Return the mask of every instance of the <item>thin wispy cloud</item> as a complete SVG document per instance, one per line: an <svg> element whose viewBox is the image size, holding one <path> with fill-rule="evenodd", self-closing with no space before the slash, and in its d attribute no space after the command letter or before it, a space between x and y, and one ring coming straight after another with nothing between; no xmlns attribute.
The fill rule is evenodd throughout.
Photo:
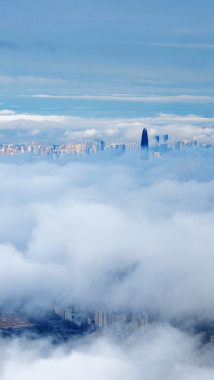
<svg viewBox="0 0 214 380"><path fill-rule="evenodd" d="M175 84L175 82L171 81L164 80L160 80L144 79L138 79L140 80L136 80L136 82L148 84L158 85L161 84L161 85L166 84Z"/></svg>
<svg viewBox="0 0 214 380"><path fill-rule="evenodd" d="M11 84L26 85L66 85L67 81L60 78L43 77L39 77L27 75L17 76L18 77L0 75L0 83L3 84L8 84L13 83Z"/></svg>
<svg viewBox="0 0 214 380"><path fill-rule="evenodd" d="M181 48L188 48L205 49L214 49L214 44L198 43L180 43L162 42L138 42L132 41L134 42L127 42L130 44L136 45L151 46L162 47Z"/></svg>
<svg viewBox="0 0 214 380"><path fill-rule="evenodd" d="M149 103L214 103L214 97L212 96L185 95L167 96L127 96L119 95L121 96L107 95L62 95L40 94L34 95L19 95L20 97L39 98L67 99L89 100L112 101L138 102Z"/></svg>

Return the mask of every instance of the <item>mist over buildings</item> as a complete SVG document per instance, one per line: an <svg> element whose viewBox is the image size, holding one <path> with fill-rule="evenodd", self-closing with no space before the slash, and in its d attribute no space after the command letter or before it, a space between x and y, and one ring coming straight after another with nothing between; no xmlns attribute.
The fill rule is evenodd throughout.
<svg viewBox="0 0 214 380"><path fill-rule="evenodd" d="M173 152L161 159L155 157L143 161L140 152L128 152L118 157L101 160L99 155L91 160L87 158L66 164L45 161L25 163L2 163L0 177L0 200L1 204L0 235L1 266L0 270L1 306L14 304L30 315L46 310L50 303L65 305L77 303L95 307L144 309L158 314L162 323L151 329L148 337L142 338L142 346L132 342L126 348L103 337L94 342L83 342L77 347L52 348L50 344L48 354L44 357L44 345L48 345L48 341L38 341L26 356L26 351L30 347L23 338L6 347L3 355L2 380L37 377L58 379L61 373L67 378L78 379L85 377L89 371L92 378L115 379L122 377L138 379L145 373L145 379L164 378L169 368L195 348L194 338L169 325L171 320L183 320L188 327L193 320L205 322L214 318L214 307L212 301L212 290L214 285L212 265L213 261L214 167L213 148L205 149L194 147L177 152ZM176 178L172 175L179 164L185 169L196 153L200 159L188 179ZM209 378L211 369L205 368L196 370L195 379ZM179 378L187 375L184 371Z"/></svg>

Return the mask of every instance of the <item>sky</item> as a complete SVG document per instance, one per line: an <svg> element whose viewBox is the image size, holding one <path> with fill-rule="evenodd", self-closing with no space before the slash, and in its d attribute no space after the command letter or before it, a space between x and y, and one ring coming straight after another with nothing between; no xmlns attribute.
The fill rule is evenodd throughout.
<svg viewBox="0 0 214 380"><path fill-rule="evenodd" d="M16 1L9 0L2 4L2 11L0 17L0 82L1 90L0 94L1 110L12 110L17 113L68 115L78 117L116 118L123 117L129 118L155 115L161 112L181 115L194 114L204 117L212 117L214 100L213 85L214 78L213 71L214 30L212 17L213 3L209 0L202 1L197 0L181 1L177 2L149 0L119 1L121 0L98 1L48 0L35 2L24 0Z"/></svg>

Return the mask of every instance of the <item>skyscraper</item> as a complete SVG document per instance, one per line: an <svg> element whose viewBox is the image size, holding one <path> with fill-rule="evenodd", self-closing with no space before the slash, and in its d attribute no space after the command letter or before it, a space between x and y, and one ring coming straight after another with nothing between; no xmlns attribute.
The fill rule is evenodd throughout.
<svg viewBox="0 0 214 380"><path fill-rule="evenodd" d="M148 137L147 130L148 129L144 128L142 133L141 144L141 149L148 148Z"/></svg>
<svg viewBox="0 0 214 380"><path fill-rule="evenodd" d="M97 310L95 314L95 323L97 326L102 327L107 325L107 311L105 310Z"/></svg>

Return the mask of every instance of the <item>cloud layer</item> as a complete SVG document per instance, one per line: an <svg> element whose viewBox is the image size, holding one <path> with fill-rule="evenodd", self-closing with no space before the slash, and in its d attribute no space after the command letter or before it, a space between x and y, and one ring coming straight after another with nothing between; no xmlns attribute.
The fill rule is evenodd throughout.
<svg viewBox="0 0 214 380"><path fill-rule="evenodd" d="M0 113L0 128L5 140L10 144L13 134L22 142L31 140L36 133L44 141L50 143L62 143L68 141L79 141L84 138L86 139L101 138L108 142L139 142L141 137L142 129L147 127L149 135L150 144L154 144L154 136L159 135L168 134L170 139L181 140L189 140L196 139L200 142L214 144L214 128L213 130L214 117L206 118L199 115L193 115L181 116L173 114L167 114L161 113L153 117L129 118L89 118L68 116L50 115L24 114L18 114L10 110L2 110ZM206 123L206 128L202 129L203 123Z"/></svg>
<svg viewBox="0 0 214 380"><path fill-rule="evenodd" d="M123 344L119 344L113 340L105 336L98 339L84 339L73 347L70 345L65 345L59 348L51 347L47 340L27 342L24 340L15 341L9 345L3 341L1 347L2 353L1 357L3 366L1 368L1 380L8 380L12 378L15 380L40 379L50 379L57 380L62 377L65 379L79 380L87 377L91 379L116 380L120 379L124 377L129 380L138 380L142 379L142 373L145 380L162 379L169 379L182 380L194 376L194 379L201 380L205 378L209 380L213 379L213 369L205 366L201 368L191 364L190 356L195 345L195 340L192 338L167 325L159 326L154 325L149 333L145 336L133 336Z"/></svg>
<svg viewBox="0 0 214 380"><path fill-rule="evenodd" d="M145 379L185 379L190 373L198 380L214 378L212 369L205 366L200 369L188 359L196 347L196 339L170 326L168 322L171 318L183 319L188 326L194 319L202 321L214 319L214 309L212 301L213 277L213 232L214 200L213 195L214 181L213 149L189 149L174 153L162 159L143 160L139 152L128 152L120 157L109 157L107 161L101 156L85 159L65 165L47 162L19 164L1 164L0 178L1 182L0 193L1 214L0 223L0 245L1 267L0 271L1 305L10 302L21 304L25 311L34 313L39 307L44 309L52 302L62 305L77 303L97 307L114 308L130 306L134 309L144 309L158 312L163 322L159 326L152 325L145 336L134 335L122 345L111 340L108 335L94 341L89 337L74 345L64 345L57 349L51 346L48 340L29 341L24 339L1 342L1 376L3 380L37 378L46 379L71 378L75 380L87 377L95 379L141 379L143 373ZM172 177L179 165L191 173L187 181Z"/></svg>
<svg viewBox="0 0 214 380"><path fill-rule="evenodd" d="M166 318L178 315L188 316L192 314L206 318L214 316L214 309L210 300L212 285L212 242L213 220L213 166L212 149L197 151L200 157L195 166L189 166L195 151L190 149L162 160L154 159L144 162L137 153L131 152L117 159L103 160L101 156L88 162L84 160L63 166L42 162L38 164L13 165L1 164L1 191L2 213L0 234L2 262L0 280L2 302L11 298L15 299L21 295L32 303L44 305L54 300L69 303L80 301L96 304L129 305L136 307L140 305L160 311ZM182 183L173 180L178 165L190 171L189 181ZM121 281L118 273L123 275ZM40 297L42 291L44 296Z"/></svg>

